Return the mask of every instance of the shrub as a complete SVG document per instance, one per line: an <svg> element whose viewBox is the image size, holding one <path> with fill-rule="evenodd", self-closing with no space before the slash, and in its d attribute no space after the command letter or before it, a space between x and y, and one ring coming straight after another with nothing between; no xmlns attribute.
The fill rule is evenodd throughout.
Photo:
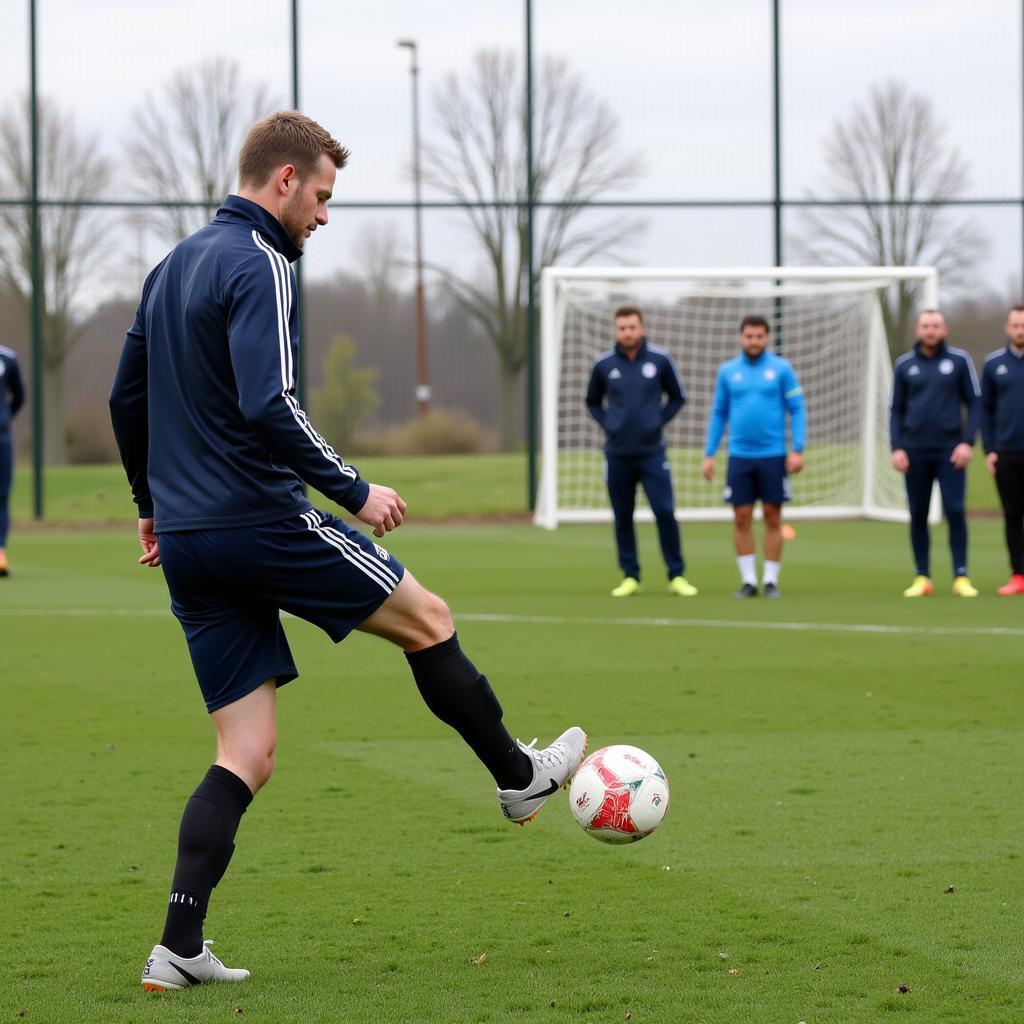
<svg viewBox="0 0 1024 1024"><path fill-rule="evenodd" d="M119 455L109 417L105 408L101 411L83 411L67 422L66 429L68 463L73 464L99 464L119 462Z"/></svg>
<svg viewBox="0 0 1024 1024"><path fill-rule="evenodd" d="M496 442L493 434L472 417L459 411L436 408L383 432L357 433L352 448L353 452L365 455L419 455L472 454L495 450Z"/></svg>

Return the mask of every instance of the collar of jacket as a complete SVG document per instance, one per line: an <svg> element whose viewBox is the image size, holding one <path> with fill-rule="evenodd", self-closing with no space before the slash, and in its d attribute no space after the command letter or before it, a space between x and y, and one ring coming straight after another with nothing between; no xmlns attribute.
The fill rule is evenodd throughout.
<svg viewBox="0 0 1024 1024"><path fill-rule="evenodd" d="M745 350L741 350L741 355L745 363L749 365L757 365L769 352L769 348L767 346L755 357L751 357Z"/></svg>
<svg viewBox="0 0 1024 1024"><path fill-rule="evenodd" d="M237 195L227 195L214 220L221 222L250 224L256 227L267 239L290 263L294 263L302 254L302 250L291 238L280 221L268 211L256 203Z"/></svg>
<svg viewBox="0 0 1024 1024"><path fill-rule="evenodd" d="M646 352L648 345L646 336L644 336L635 351L634 360L639 358L642 354ZM615 344L615 350L618 355L629 360L630 357L625 349L617 342Z"/></svg>
<svg viewBox="0 0 1024 1024"><path fill-rule="evenodd" d="M914 347L914 351L916 355L922 358L935 358L941 355L945 355L948 350L948 345L946 340L942 340L936 348L934 356L927 356L924 352L920 341L915 341Z"/></svg>

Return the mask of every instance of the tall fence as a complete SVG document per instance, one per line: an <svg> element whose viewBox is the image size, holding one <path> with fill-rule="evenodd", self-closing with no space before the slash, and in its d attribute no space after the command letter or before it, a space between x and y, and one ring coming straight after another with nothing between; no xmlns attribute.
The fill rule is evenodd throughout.
<svg viewBox="0 0 1024 1024"><path fill-rule="evenodd" d="M710 11L694 0L628 9L609 0L507 3L454 0L438 13L408 0L374 8L325 0L224 0L220 3L26 0L5 21L0 135L3 338L20 353L31 397L18 426L18 516L122 516L131 509L116 473L99 469L117 460L104 408L119 349L146 272L181 235L207 219L229 189L237 134L202 120L219 101L239 130L265 110L297 105L326 126L353 151L330 206L331 224L309 241L300 276L304 321L300 383L304 402L341 436L339 447L371 476L395 475L437 515L525 513L535 499L536 463L535 282L544 263L767 266L829 258L827 243L846 234L847 262L877 262L862 234L873 210L920 215L942 259L954 334L978 354L997 345L1002 314L1024 280L1024 5L1018 0L977 0L966 22L960 2L851 3L836 11L813 0L723 0ZM893 193L879 177L869 190L852 188L844 161L870 163L872 136L856 134L856 114L881 116L901 100L925 119L895 126L910 152ZM938 171L959 169L942 192Z"/></svg>

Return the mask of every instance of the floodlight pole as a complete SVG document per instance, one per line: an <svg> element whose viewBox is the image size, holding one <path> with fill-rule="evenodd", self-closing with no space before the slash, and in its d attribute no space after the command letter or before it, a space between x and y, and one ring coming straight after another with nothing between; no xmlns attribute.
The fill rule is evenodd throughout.
<svg viewBox="0 0 1024 1024"><path fill-rule="evenodd" d="M774 266L783 266L782 220L781 123L781 72L780 49L780 0L773 0L772 10L773 14L772 29L773 119L773 197L774 247Z"/></svg>
<svg viewBox="0 0 1024 1024"><path fill-rule="evenodd" d="M43 322L44 282L42 268L42 249L39 190L39 130L37 80L37 25L35 0L30 0L29 8L30 78L30 112L31 183L30 206L31 228L30 240L31 290L32 413L33 433L33 516L40 521L44 514L43 460L44 437L43 360Z"/></svg>
<svg viewBox="0 0 1024 1024"><path fill-rule="evenodd" d="M773 87L773 206L774 242L774 266L779 267L783 266L782 202L781 99L780 20L780 0L772 0L772 65ZM776 325L774 341L774 351L781 353L783 346L781 323L782 302L777 295L773 301L774 320Z"/></svg>
<svg viewBox="0 0 1024 1024"><path fill-rule="evenodd" d="M534 248L534 218L536 203L536 183L534 171L533 42L532 34L533 14L531 0L525 0L525 65L524 84L525 88L526 210L525 264L527 300L526 340L527 382L527 413L526 426L528 459L527 474L528 505L531 510L535 508L537 497L537 467L536 328L536 298Z"/></svg>
<svg viewBox="0 0 1024 1024"><path fill-rule="evenodd" d="M299 26L300 21L299 0L291 0L291 38L292 106L297 112L300 107L300 81ZM301 336L296 361L296 392L299 405L305 404L308 363L305 353L308 345L307 336ZM302 261L298 260L294 265L296 284L296 302L301 324L304 316L304 286Z"/></svg>
<svg viewBox="0 0 1024 1024"><path fill-rule="evenodd" d="M412 92L412 146L414 189L416 291L417 348L417 385L416 389L417 413L422 416L429 411L431 396L427 367L425 309L423 275L422 205L419 125L419 97L418 84L419 72L417 43L409 38L397 41L398 47L409 49L411 61L410 68Z"/></svg>

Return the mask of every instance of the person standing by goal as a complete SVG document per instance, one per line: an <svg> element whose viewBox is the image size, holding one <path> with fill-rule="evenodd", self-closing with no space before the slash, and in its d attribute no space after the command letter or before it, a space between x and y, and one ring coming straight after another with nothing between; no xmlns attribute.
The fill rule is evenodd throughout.
<svg viewBox="0 0 1024 1024"><path fill-rule="evenodd" d="M762 502L765 528L764 537L763 594L769 598L780 598L779 580L783 542L781 505L791 497L788 476L803 470L806 427L806 416L802 388L789 362L767 350L770 328L767 320L760 315L745 316L740 325L741 354L719 366L702 468L704 478L713 480L716 454L725 429L729 429L727 481L723 497L734 508L734 543L742 585L734 596L741 599L758 596L755 548L752 526L754 506L758 500ZM786 420L789 414L792 449L787 455Z"/></svg>
<svg viewBox="0 0 1024 1024"><path fill-rule="evenodd" d="M915 599L934 593L930 572L930 542L928 514L933 485L937 480L947 521L953 573L953 594L970 599L979 595L968 577L967 556L968 536L965 507L966 468L971 459L980 410L980 390L973 362L967 352L947 345L948 328L943 314L937 310L924 310L917 319L915 348L897 359L894 365L890 415L890 435L893 468L904 475L910 515L910 536L917 575L902 596Z"/></svg>
<svg viewBox="0 0 1024 1024"><path fill-rule="evenodd" d="M6 540L9 527L9 509L8 505L13 475L14 457L14 447L10 429L11 421L24 404L24 390L17 357L13 350L0 344L0 577L5 577L10 573L6 552Z"/></svg>
<svg viewBox="0 0 1024 1024"><path fill-rule="evenodd" d="M1008 344L987 356L982 373L981 428L987 468L994 476L1003 509L1005 535L1012 575L1007 583L997 589L1000 596L1024 595L1024 306L1017 305L1009 311L1005 327Z"/></svg>
<svg viewBox="0 0 1024 1024"><path fill-rule="evenodd" d="M621 306L614 314L616 346L595 361L585 398L588 411L605 431L606 482L613 511L618 561L625 578L611 592L612 597L628 597L639 593L641 588L634 519L637 485L642 485L655 518L670 592L683 597L695 597L699 592L684 576L685 566L678 523L675 517L673 489L662 428L678 413L687 399L681 376L668 353L647 343L642 312L636 306Z"/></svg>
<svg viewBox="0 0 1024 1024"><path fill-rule="evenodd" d="M382 536L403 524L407 505L393 489L363 481L316 430L294 395L300 325L292 267L309 235L328 222L327 202L349 153L316 122L293 110L267 116L251 128L240 151L238 195L229 195L211 223L180 243L148 276L134 322L128 331L110 400L114 431L136 504L143 565L163 567L174 613L180 622L216 737L216 760L185 805L163 935L142 969L142 988L159 992L212 981L242 981L249 971L225 967L203 941L203 922L211 895L231 861L240 820L275 768L277 689L298 675L280 620L282 609L314 623L338 643L355 629L384 638L403 650L417 688L431 712L459 733L495 780L500 811L514 824L528 821L579 766L587 741L582 729L573 726L542 751L511 739L492 687L461 649L447 604L422 586L387 550L334 516L314 509L301 490L304 479Z"/></svg>

